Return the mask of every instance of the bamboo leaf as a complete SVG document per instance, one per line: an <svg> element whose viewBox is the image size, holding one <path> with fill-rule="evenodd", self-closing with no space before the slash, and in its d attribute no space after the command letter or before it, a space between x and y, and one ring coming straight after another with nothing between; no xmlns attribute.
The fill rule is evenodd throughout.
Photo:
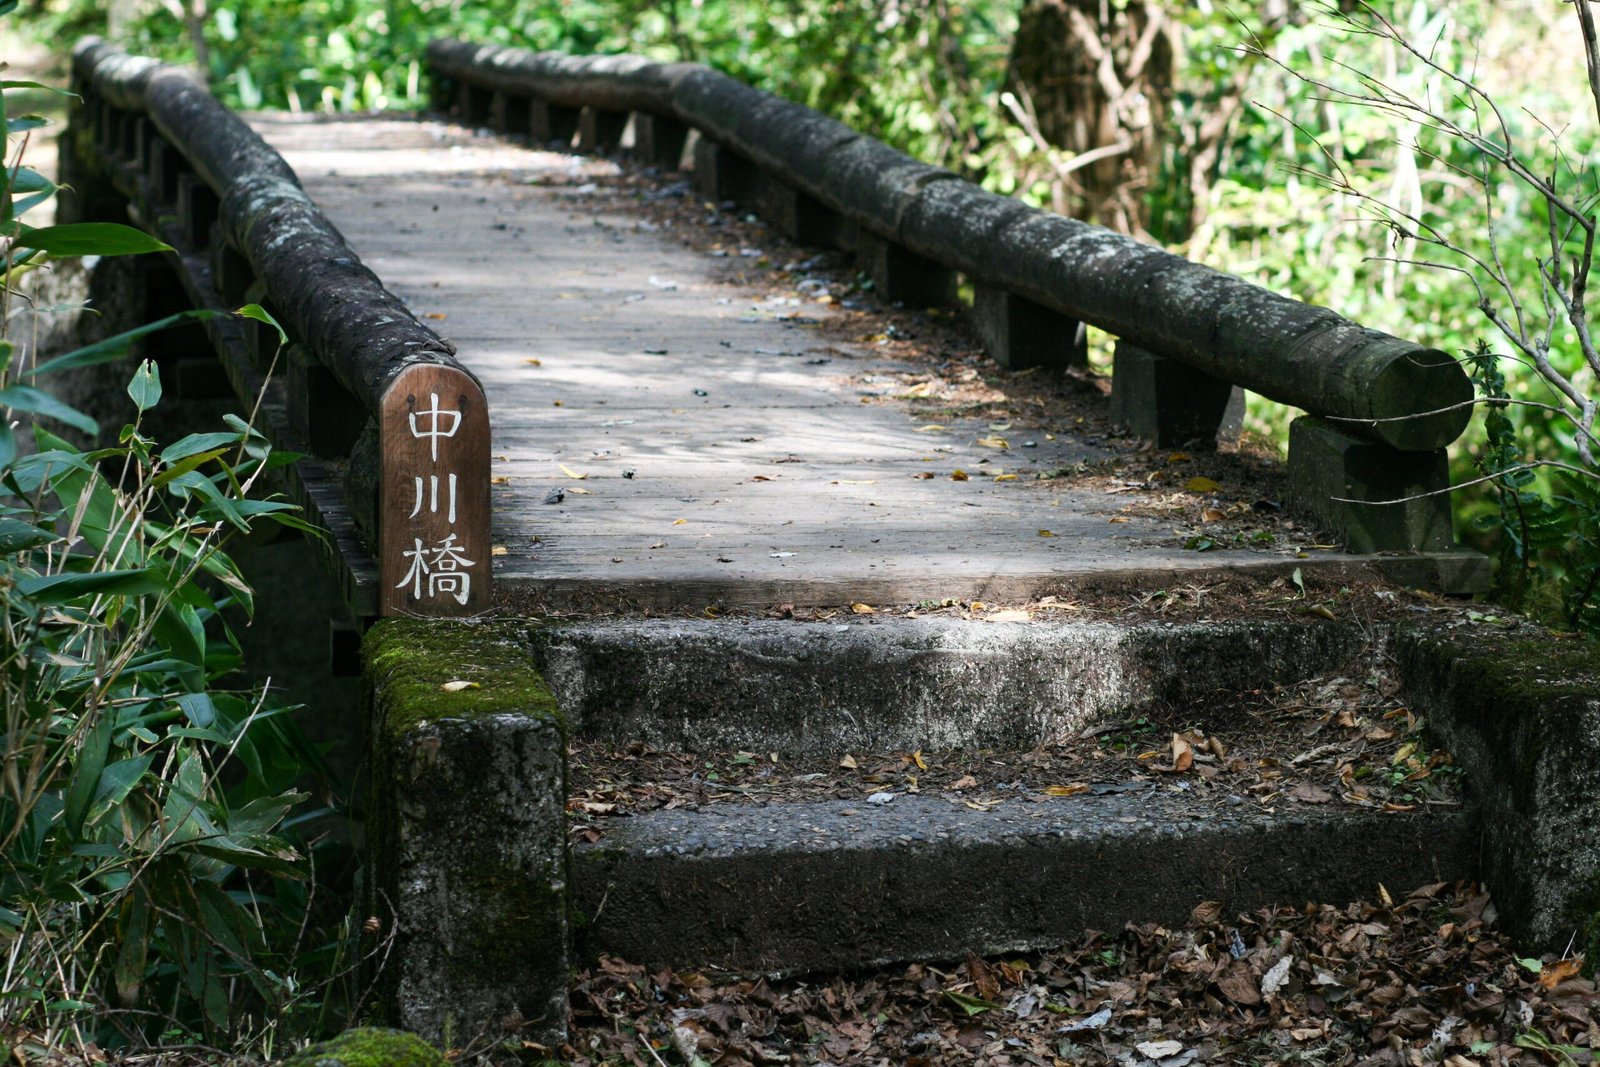
<svg viewBox="0 0 1600 1067"><path fill-rule="evenodd" d="M91 222L87 223L69 223L37 228L23 226L15 242L17 247L39 250L53 256L111 256L173 251L170 246L133 227L117 223Z"/></svg>

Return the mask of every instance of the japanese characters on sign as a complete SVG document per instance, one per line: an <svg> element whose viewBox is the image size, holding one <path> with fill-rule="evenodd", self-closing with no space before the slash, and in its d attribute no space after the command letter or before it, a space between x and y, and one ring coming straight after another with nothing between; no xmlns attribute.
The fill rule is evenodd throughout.
<svg viewBox="0 0 1600 1067"><path fill-rule="evenodd" d="M478 387L464 373L449 367L421 366L404 373L385 398L382 449L384 499L380 535L382 598L385 613L460 615L482 610L487 604L487 426Z"/></svg>

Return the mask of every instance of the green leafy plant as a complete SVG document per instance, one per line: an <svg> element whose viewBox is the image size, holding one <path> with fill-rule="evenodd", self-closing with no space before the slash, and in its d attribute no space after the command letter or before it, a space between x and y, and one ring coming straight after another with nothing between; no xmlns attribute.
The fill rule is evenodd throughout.
<svg viewBox="0 0 1600 1067"><path fill-rule="evenodd" d="M1600 358L1585 300L1595 251L1600 180L1590 161L1600 117L1600 32L1589 4L1573 5L1582 56L1565 54L1589 99L1569 123L1547 123L1537 118L1531 97L1506 104L1481 65L1481 35L1494 19L1475 5L1445 12L1420 3L1355 3L1325 7L1324 15L1348 40L1384 56L1382 65L1349 55L1324 64L1293 64L1283 55L1270 56L1276 66L1315 95L1326 137L1298 121L1295 132L1316 148L1318 159L1297 164L1294 171L1364 216L1385 244L1365 256L1386 278L1380 292L1428 284L1457 297L1445 331L1431 323L1442 347L1488 327L1506 353L1496 353L1488 340L1457 344L1477 385L1482 441L1465 484L1488 491L1489 507L1477 506L1476 525L1498 549L1503 598L1514 606L1557 616L1573 628L1596 629L1594 598L1600 575L1595 536L1600 469L1595 450L1596 387ZM1477 313L1476 323L1460 320L1461 312ZM1571 101L1549 103L1570 113Z"/></svg>
<svg viewBox="0 0 1600 1067"><path fill-rule="evenodd" d="M305 900L288 887L309 873L303 854L285 834L286 821L304 799L293 783L317 757L299 739L283 708L262 692L237 692L224 684L241 660L224 611L253 609L252 592L223 545L261 522L310 530L290 504L258 496L263 477L295 456L273 451L261 433L233 415L219 431L190 434L163 446L146 433L147 413L162 401L162 382L155 362L140 361L126 387L132 419L106 442L97 421L59 399L49 387L62 373L125 359L133 341L196 314L155 323L43 362L19 359L16 345L0 338L0 800L0 1051L49 1051L64 1043L237 1038L300 994L288 972L265 965L301 928ZM6 303L24 275L58 258L163 252L167 247L131 227L100 223L29 227L21 216L53 195L56 186L21 163L33 117L8 120L0 94L0 128L8 152L0 182L0 245ZM31 421L31 439L18 440L19 415Z"/></svg>

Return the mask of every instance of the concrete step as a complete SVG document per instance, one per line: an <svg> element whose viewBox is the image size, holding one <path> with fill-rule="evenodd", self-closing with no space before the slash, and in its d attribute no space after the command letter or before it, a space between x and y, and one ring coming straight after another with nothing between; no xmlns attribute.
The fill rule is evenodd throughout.
<svg viewBox="0 0 1600 1067"><path fill-rule="evenodd" d="M1307 678L1339 668L1359 654L1371 635L1356 625L1325 622L1205 622L1178 624L1063 621L989 622L939 618L872 618L833 622L747 620L612 620L540 627L531 634L534 657L576 737L688 750L717 748L810 753L899 748L1028 747L1075 735L1094 722L1152 707L1180 705Z"/></svg>
<svg viewBox="0 0 1600 1067"><path fill-rule="evenodd" d="M1176 922L1209 899L1234 912L1267 905L1341 902L1477 873L1478 830L1459 773L1433 745L1380 655L1385 633L1327 621L1185 624L874 618L847 621L637 620L440 627L392 624L367 641L375 684L374 777L388 792L375 805L376 915L393 903L399 1014L425 1031L526 1032L557 1039L572 956L612 955L651 966L795 974L1044 948L1132 922Z"/></svg>
<svg viewBox="0 0 1600 1067"><path fill-rule="evenodd" d="M1078 938L1085 929L1118 930L1127 922L1180 922L1203 900L1225 901L1231 913L1271 905L1345 901L1376 894L1378 883L1400 887L1471 876L1476 848L1466 817L1456 810L1393 813L1343 806L1263 805L1253 798L1188 786L1146 782L1104 786L1071 797L1018 799L984 811L943 796L898 795L886 804L857 799L786 803L723 803L696 810L659 810L609 822L603 839L574 847L573 896L585 919L579 951L605 953L654 967L715 967L744 972L791 973L1042 948Z"/></svg>

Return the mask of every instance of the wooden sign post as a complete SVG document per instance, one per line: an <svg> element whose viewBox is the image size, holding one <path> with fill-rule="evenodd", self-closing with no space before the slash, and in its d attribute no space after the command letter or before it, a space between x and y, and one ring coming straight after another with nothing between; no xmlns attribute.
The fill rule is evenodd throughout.
<svg viewBox="0 0 1600 1067"><path fill-rule="evenodd" d="M489 424L483 393L475 381L460 369L434 364L419 364L400 373L383 395L380 418L379 557L381 614L465 617L481 614L489 608L491 578Z"/></svg>

